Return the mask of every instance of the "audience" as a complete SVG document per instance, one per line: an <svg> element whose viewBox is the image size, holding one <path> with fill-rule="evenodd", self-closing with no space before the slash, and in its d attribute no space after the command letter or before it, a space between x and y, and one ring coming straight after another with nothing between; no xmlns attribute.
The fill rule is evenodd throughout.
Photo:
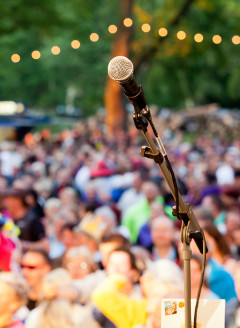
<svg viewBox="0 0 240 328"><path fill-rule="evenodd" d="M133 137L132 127L127 134L117 130L114 139L105 135L102 123L96 118L79 122L71 130L41 139L31 148L24 141L10 142L0 147L0 212L0 230L1 246L0 269L6 272L0 273L1 296L0 327L23 327L26 320L26 328L130 327L161 328L161 298L166 297L183 298L182 265L181 221L172 216L172 207L175 203L167 185L154 161L138 156L143 139ZM239 134L232 130L232 141L211 135L211 131L201 133L189 142L185 142L185 131L169 129L169 122L161 119L163 138L184 202L189 202L204 232L209 249L204 283L201 298L220 298L226 300L226 328L234 328L233 321L239 322L239 316L240 208L239 168L240 148ZM192 242L191 276L192 298L196 297L199 283L201 258L194 242ZM186 134L189 128L186 124Z"/></svg>

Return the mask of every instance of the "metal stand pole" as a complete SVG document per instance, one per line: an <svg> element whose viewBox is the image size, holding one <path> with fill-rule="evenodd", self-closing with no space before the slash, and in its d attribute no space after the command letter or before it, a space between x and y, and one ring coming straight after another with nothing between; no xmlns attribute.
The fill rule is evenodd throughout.
<svg viewBox="0 0 240 328"><path fill-rule="evenodd" d="M140 113L135 113L133 116L134 122L137 129L141 130L149 146L143 146L140 153L142 157L152 158L158 166L176 202L177 194L178 196L179 208L173 207L173 215L177 216L182 221L181 234L181 240L183 244L183 254L184 276L184 286L185 308L185 328L191 328L191 283L190 262L192 255L190 243L193 238L201 253L203 253L203 233L191 208L190 204L184 202L179 191L176 192L171 174L170 175L169 169L166 165L165 160L167 156L166 152L159 137L156 137L160 150L155 145L147 129L149 121L154 130L155 137L157 133L151 120L151 115L147 108Z"/></svg>
<svg viewBox="0 0 240 328"><path fill-rule="evenodd" d="M182 258L183 258L184 278L184 288L185 308L185 328L191 328L191 280L190 265L190 261L192 256L192 252L190 246L190 244L188 226L185 226L183 221L182 226L183 224L181 231L181 237L183 245Z"/></svg>

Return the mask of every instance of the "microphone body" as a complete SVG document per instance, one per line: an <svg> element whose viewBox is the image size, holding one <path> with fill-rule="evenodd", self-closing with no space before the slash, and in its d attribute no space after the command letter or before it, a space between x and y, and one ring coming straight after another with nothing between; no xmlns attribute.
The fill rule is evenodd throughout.
<svg viewBox="0 0 240 328"><path fill-rule="evenodd" d="M143 109L147 107L146 101L143 90L142 91L141 85L138 85L134 77L133 72L133 65L131 61L127 58L122 56L117 56L112 59L109 63L108 67L108 71L109 77L119 83L122 87L124 91L125 95L132 104L135 110L139 113Z"/></svg>

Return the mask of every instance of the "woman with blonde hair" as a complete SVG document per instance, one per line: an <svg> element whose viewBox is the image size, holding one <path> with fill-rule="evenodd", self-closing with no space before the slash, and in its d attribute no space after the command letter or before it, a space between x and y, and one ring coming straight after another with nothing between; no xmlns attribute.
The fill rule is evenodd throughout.
<svg viewBox="0 0 240 328"><path fill-rule="evenodd" d="M27 303L27 288L28 290L27 284L23 278L18 274L10 272L0 272L0 289L1 293L0 302L0 328L24 328L24 324L19 320L15 320L14 316L21 307Z"/></svg>

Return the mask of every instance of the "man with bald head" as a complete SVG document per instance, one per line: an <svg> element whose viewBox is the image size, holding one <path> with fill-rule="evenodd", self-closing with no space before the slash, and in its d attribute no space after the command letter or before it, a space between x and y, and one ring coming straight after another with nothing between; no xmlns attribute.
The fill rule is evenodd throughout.
<svg viewBox="0 0 240 328"><path fill-rule="evenodd" d="M165 216L160 216L151 221L150 227L153 244L152 249L152 260L164 259L168 259L178 263L179 258L176 245L175 244L175 232L174 221L168 217L164 215Z"/></svg>

